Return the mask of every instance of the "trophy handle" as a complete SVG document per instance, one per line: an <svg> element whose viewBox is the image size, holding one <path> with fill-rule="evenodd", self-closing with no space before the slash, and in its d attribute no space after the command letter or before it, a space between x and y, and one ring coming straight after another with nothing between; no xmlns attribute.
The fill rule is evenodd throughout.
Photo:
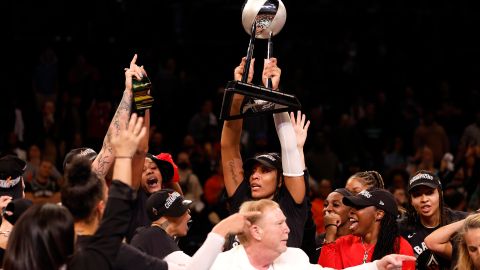
<svg viewBox="0 0 480 270"><path fill-rule="evenodd" d="M247 83L249 70L254 49L255 37L256 26L256 22L253 22L251 31L252 31L251 37L249 42L248 51L247 49L246 63L244 69L244 71L242 77L242 82L243 82Z"/></svg>
<svg viewBox="0 0 480 270"><path fill-rule="evenodd" d="M272 57L273 49L273 44L272 40L273 32L270 32L268 40L267 53L267 59L270 59ZM272 88L272 82L271 78L268 78L266 88Z"/></svg>

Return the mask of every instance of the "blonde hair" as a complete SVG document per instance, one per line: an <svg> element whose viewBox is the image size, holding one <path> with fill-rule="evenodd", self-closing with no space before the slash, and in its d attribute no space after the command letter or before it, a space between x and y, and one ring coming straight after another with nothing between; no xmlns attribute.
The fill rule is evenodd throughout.
<svg viewBox="0 0 480 270"><path fill-rule="evenodd" d="M462 229L459 234L458 241L458 258L457 263L454 268L454 270L473 270L474 266L471 258L470 257L464 236L470 229L480 229L480 213L471 215L466 218Z"/></svg>
<svg viewBox="0 0 480 270"><path fill-rule="evenodd" d="M268 199L260 199L262 200L250 201L245 202L240 206L239 213L242 213L241 214L249 212L254 212L256 211L264 213L264 211L268 208L280 208L279 204L276 202L272 200ZM249 220L251 224L255 224L261 219L263 215L254 215L256 216L249 217L248 220ZM239 234L241 235L237 235L238 239L242 245L243 244L247 241L247 238L245 234Z"/></svg>

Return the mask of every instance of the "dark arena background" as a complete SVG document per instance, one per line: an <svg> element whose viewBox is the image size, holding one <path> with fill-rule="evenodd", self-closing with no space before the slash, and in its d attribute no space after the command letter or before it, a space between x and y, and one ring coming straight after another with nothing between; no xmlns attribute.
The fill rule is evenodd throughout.
<svg viewBox="0 0 480 270"><path fill-rule="evenodd" d="M87 146L99 151L107 129L124 90L124 71L134 54L138 54L138 64L144 65L153 84L154 105L152 109L150 149L152 153L171 152L174 157L182 150L191 154L192 165L202 184L214 173L219 154L219 141L222 123L218 118L225 84L232 79L234 69L246 53L249 39L241 24L242 1L224 0L124 0L48 1L18 0L8 2L6 12L10 27L4 30L5 44L3 55L7 76L2 80L1 105L0 153L28 153L31 145L37 145L45 157L61 171L64 154L72 148ZM287 16L285 27L274 39L274 54L282 71L281 89L298 97L311 124L305 150L308 166L314 180L330 179L333 187L342 186L349 175L360 170L377 170L383 174L387 186L391 186L394 173L408 174L410 169L420 164L430 148L434 168L441 170L441 161L447 151L454 156L455 172L462 168L468 150L480 144L480 138L461 139L467 126L480 120L480 44L479 40L480 8L471 1L368 0L364 1L328 0L301 1L285 0ZM271 116L247 118L242 150L246 158L254 153L278 148L278 141ZM466 175L459 175L452 181L455 194L464 204L458 207L467 209L469 194L465 191ZM255 49L256 66L254 82L259 83L267 42L258 39ZM213 112L217 121L198 119ZM446 135L441 145L436 144L442 129ZM47 94L51 101L47 106L41 96ZM425 134L435 129L439 134Z"/></svg>

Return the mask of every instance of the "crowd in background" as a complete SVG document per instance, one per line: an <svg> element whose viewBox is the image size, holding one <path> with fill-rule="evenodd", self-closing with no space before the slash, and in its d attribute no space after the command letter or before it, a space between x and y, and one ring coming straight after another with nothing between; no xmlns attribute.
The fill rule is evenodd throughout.
<svg viewBox="0 0 480 270"><path fill-rule="evenodd" d="M473 15L455 4L443 2L434 9L424 6L412 8L399 4L370 2L364 7L343 7L330 1L320 1L312 5L312 10L325 8L319 21L326 22L345 11L344 20L331 29L320 28L318 35L323 40L308 39L308 26L293 24L275 38L275 54L283 71L280 89L296 95L302 103L302 110L311 122L304 148L306 165L309 175L309 198L317 235L327 234L329 223L324 220L331 194L346 186L351 176L367 171L377 171L383 178L381 187L390 191L400 209L408 209L410 204L409 181L419 171L428 171L440 179L445 206L453 210L472 212L480 208L480 82L477 78L478 66L475 62L479 56L467 35L469 17L448 27L444 19L458 18L458 12ZM246 48L248 37L238 33L231 38L208 39L192 26L191 9L181 0L177 5L169 2L165 12L175 10L163 22L175 30L164 35L172 39L163 44L144 28L137 34L146 36L153 45L135 44L114 32L109 40L111 47L95 40L77 27L69 35L62 31L51 35L38 46L18 56L11 79L6 81L0 111L3 116L0 132L0 156L13 154L26 162L24 177L27 197L35 202L60 202L60 191L64 183L64 158L71 149L89 147L98 151L103 147L105 136L121 99L124 86L121 78L126 58L134 47L145 66L153 86L151 94L156 101L151 109L148 152L153 154L170 153L178 168L178 182L186 199L193 201L190 208L191 221L188 235L180 239L179 246L189 255L193 255L200 247L213 227L229 215L220 152L222 121L218 119L225 83L231 79L231 71ZM279 145L271 116L259 116L245 119L241 139L242 156L249 157L259 153L278 150ZM305 18L305 23L313 21L312 14L292 4L293 15L289 20ZM428 39L418 39L435 22L440 24ZM262 58L263 42L259 41L256 58ZM16 41L29 40L28 35L17 34ZM234 4L228 1L221 9L227 12ZM123 7L113 12L119 14L132 12ZM206 8L220 4L215 1L208 1ZM261 73L260 67L255 67L255 74ZM118 1L131 7L132 3ZM89 45L78 46L83 41ZM386 22L381 28L378 22Z"/></svg>

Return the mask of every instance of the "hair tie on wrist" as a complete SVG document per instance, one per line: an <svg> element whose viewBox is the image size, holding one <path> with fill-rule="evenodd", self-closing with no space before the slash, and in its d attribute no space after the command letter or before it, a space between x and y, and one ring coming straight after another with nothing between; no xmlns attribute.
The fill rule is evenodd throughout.
<svg viewBox="0 0 480 270"><path fill-rule="evenodd" d="M130 156L115 156L116 159L132 159L132 157Z"/></svg>

